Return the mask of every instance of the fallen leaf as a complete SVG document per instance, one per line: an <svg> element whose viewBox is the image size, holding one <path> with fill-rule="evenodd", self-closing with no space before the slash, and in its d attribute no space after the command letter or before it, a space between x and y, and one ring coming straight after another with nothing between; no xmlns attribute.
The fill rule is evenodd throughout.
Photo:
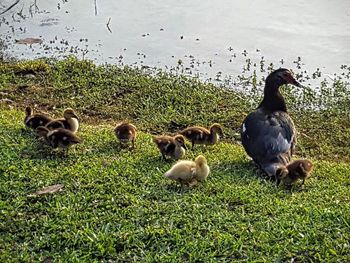
<svg viewBox="0 0 350 263"><path fill-rule="evenodd" d="M28 196L34 196L48 194L52 194L58 191L64 187L64 185L62 184L55 184L57 185L52 185L44 188Z"/></svg>

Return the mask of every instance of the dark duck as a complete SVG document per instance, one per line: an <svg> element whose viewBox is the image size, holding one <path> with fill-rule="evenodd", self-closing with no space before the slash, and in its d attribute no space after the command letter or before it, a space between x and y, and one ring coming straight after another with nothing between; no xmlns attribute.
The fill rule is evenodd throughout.
<svg viewBox="0 0 350 263"><path fill-rule="evenodd" d="M282 165L286 165L290 162L296 143L296 133L294 124L287 112L285 100L279 90L280 87L287 84L291 84L298 87L303 86L295 79L290 71L281 67L269 74L265 82L264 95L263 99L257 109L249 114L245 119L242 125L241 134L242 143L246 152L253 160L268 176L275 177L277 169Z"/></svg>

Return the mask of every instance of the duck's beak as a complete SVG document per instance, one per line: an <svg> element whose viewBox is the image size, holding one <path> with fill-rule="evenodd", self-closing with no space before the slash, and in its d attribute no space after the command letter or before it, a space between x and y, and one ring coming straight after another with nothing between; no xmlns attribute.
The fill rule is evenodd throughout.
<svg viewBox="0 0 350 263"><path fill-rule="evenodd" d="M291 84L297 87L303 88L302 84L301 86L301 83L298 82L291 73L290 73L286 75L285 78L286 82L289 84Z"/></svg>
<svg viewBox="0 0 350 263"><path fill-rule="evenodd" d="M303 85L299 82L293 78L293 80L291 84L297 87L302 88L303 88Z"/></svg>

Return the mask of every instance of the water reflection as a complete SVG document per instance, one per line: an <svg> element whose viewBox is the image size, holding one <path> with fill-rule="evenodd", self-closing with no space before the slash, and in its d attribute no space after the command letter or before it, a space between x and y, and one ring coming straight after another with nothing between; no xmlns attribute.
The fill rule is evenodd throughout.
<svg viewBox="0 0 350 263"><path fill-rule="evenodd" d="M187 1L153 0L149 1L95 0L86 1L48 0L27 1L21 0L16 6L1 16L1 37L6 39L11 54L21 58L28 58L45 56L61 57L72 53L92 59L99 63L122 63L132 65L168 68L181 66L184 72L205 78L220 79L224 76L240 74L245 71L256 70L260 72L262 68L283 66L301 71L315 72L319 68L326 73L338 72L341 64L350 64L350 4L349 0L273 1L266 0L244 1L220 0L216 1L200 0ZM15 44L15 40L28 37L43 38L43 44L27 46ZM3 0L0 6L0 13L14 3L19 0Z"/></svg>

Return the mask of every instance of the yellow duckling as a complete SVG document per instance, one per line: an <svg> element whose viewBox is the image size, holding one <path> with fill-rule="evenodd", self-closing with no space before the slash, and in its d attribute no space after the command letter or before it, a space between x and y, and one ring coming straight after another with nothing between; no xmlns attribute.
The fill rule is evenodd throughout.
<svg viewBox="0 0 350 263"><path fill-rule="evenodd" d="M179 132L181 134L185 136L192 144L192 148L193 150L195 144L213 145L213 144L217 143L219 139L219 135L223 137L223 130L220 124L214 123L214 124L210 126L209 130L203 127L197 126L189 127Z"/></svg>
<svg viewBox="0 0 350 263"><path fill-rule="evenodd" d="M53 120L52 118L44 114L40 114L38 113L34 114L33 109L30 107L26 107L25 111L26 115L24 121L25 126L29 128L35 129L40 126L45 126L45 125Z"/></svg>
<svg viewBox="0 0 350 263"><path fill-rule="evenodd" d="M186 184L190 186L196 185L199 182L203 182L208 176L210 172L210 168L207 164L207 161L205 157L200 155L195 158L195 161L181 160L174 164L170 170L166 172L164 176L181 184L182 185Z"/></svg>
<svg viewBox="0 0 350 263"><path fill-rule="evenodd" d="M135 146L135 142L137 133L137 129L136 128L133 124L126 122L122 122L117 124L114 130L116 136L120 143L121 148L122 146L130 141L132 142L132 147L134 150Z"/></svg>
<svg viewBox="0 0 350 263"><path fill-rule="evenodd" d="M185 140L184 136L180 135L177 135L173 137L171 136L164 135L162 136L157 136L153 138L153 140L159 149L161 153L164 160L167 160L165 156L168 156L173 159L177 160L181 158L185 155L187 148L185 144Z"/></svg>
<svg viewBox="0 0 350 263"><path fill-rule="evenodd" d="M53 120L45 125L49 130L53 130L55 129L62 128L67 129L74 133L75 133L78 131L79 127L79 121L78 117L72 108L67 108L64 112L64 118L61 118Z"/></svg>
<svg viewBox="0 0 350 263"><path fill-rule="evenodd" d="M46 127L42 126L39 126L36 130L38 135L44 137L47 142L51 147L55 149L58 148L62 148L68 150L69 147L75 144L81 143L81 139L79 137L69 130L63 128L59 128L54 130L50 130Z"/></svg>
<svg viewBox="0 0 350 263"><path fill-rule="evenodd" d="M313 164L308 160L296 160L286 166L282 166L282 167L277 169L276 174L277 181L276 179L277 186L281 183L285 185L291 185L293 184L299 179L303 180L301 186L304 185L306 179L309 178L313 169Z"/></svg>

